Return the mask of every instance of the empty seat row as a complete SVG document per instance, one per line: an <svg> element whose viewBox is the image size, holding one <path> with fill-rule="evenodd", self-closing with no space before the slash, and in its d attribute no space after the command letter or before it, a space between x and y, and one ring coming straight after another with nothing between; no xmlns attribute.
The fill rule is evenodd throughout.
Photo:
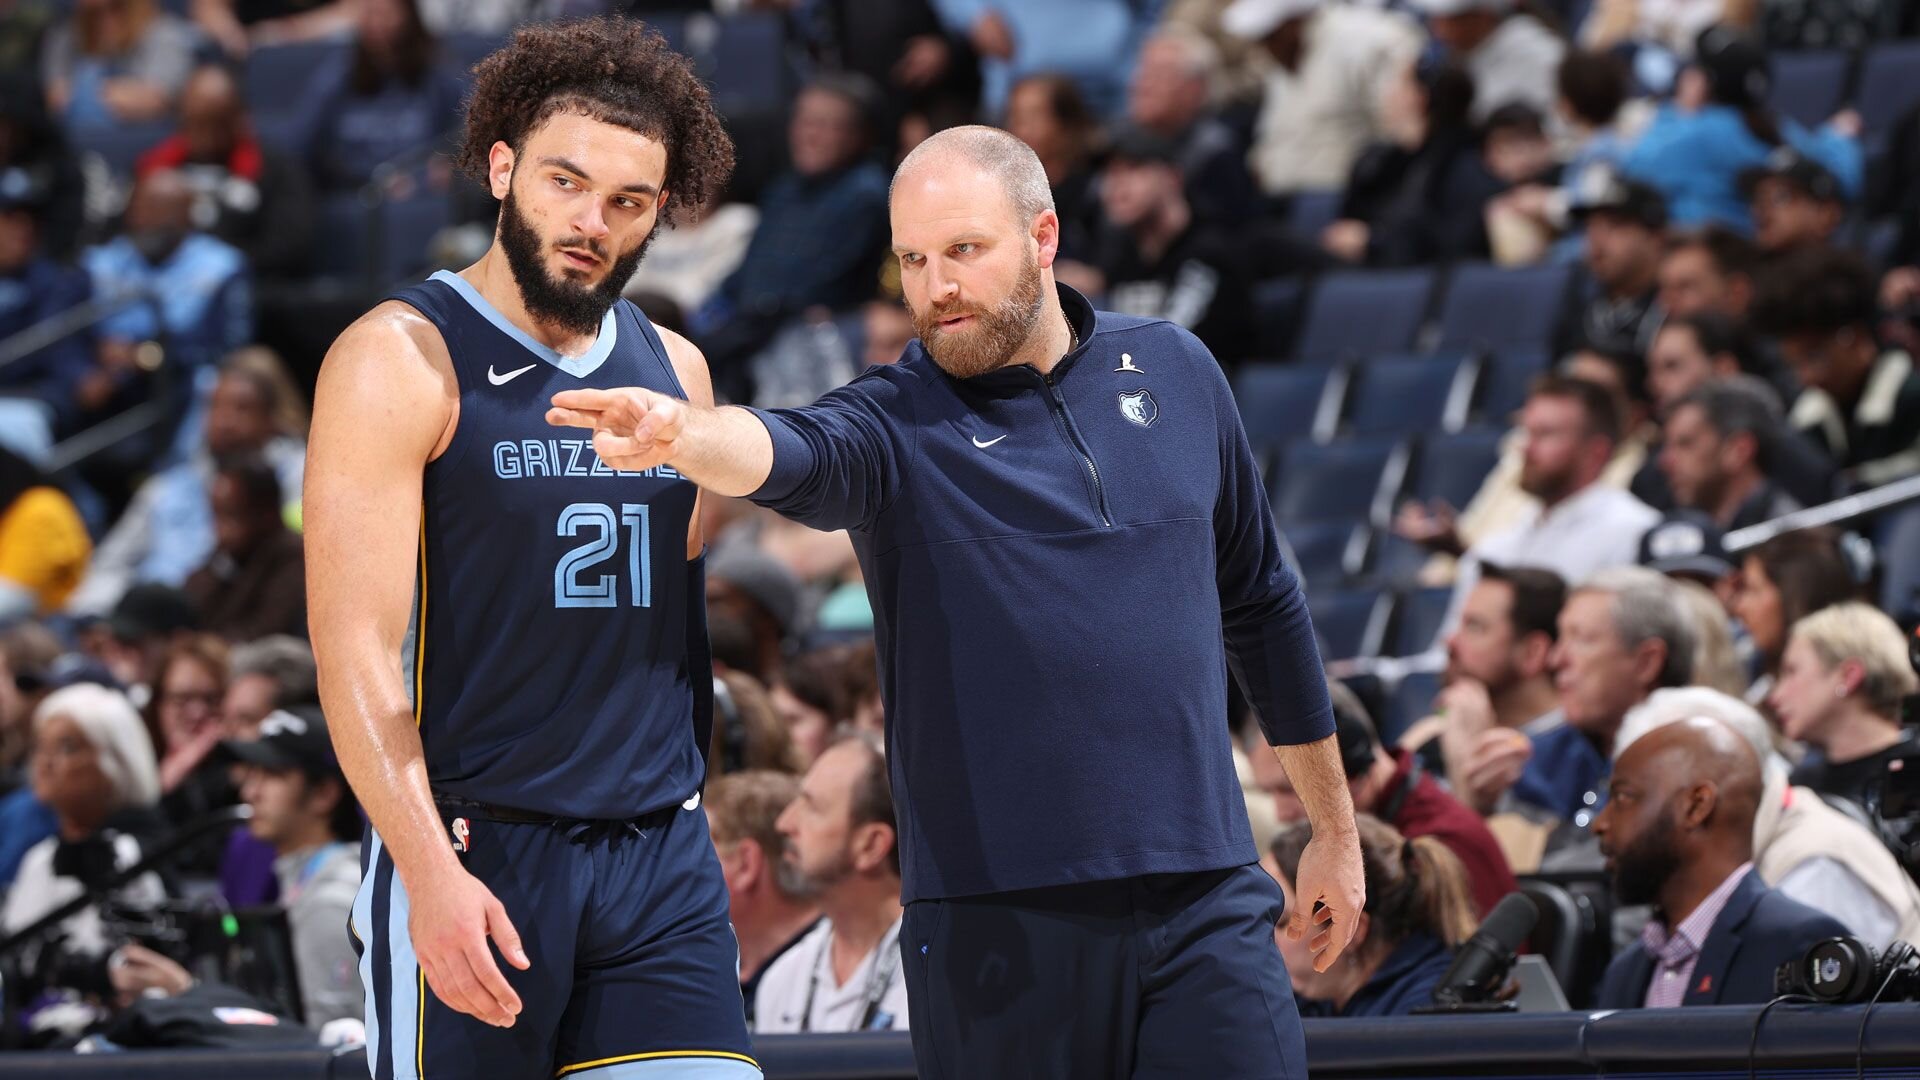
<svg viewBox="0 0 1920 1080"><path fill-rule="evenodd" d="M1864 135L1870 143L1883 139L1895 123L1920 101L1920 41L1894 41L1871 45L1857 57L1845 49L1792 50L1775 52L1769 58L1772 80L1768 101L1775 110L1809 127L1823 123L1850 101L1861 116Z"/></svg>
<svg viewBox="0 0 1920 1080"><path fill-rule="evenodd" d="M1445 587L1407 590L1350 590L1308 595L1308 607L1325 659L1336 660L1385 656L1410 656L1426 651L1437 635L1452 593Z"/></svg>
<svg viewBox="0 0 1920 1080"><path fill-rule="evenodd" d="M1250 443L1263 451L1304 439L1325 443L1343 435L1363 437L1461 431L1473 421L1502 425L1522 404L1531 381L1548 368L1550 353L1525 346L1483 354L1456 353L1429 356L1385 355L1327 368L1280 364L1244 364L1235 377L1235 393Z"/></svg>
<svg viewBox="0 0 1920 1080"><path fill-rule="evenodd" d="M1433 268L1380 271L1338 271L1319 276L1300 298L1299 290L1262 289L1254 297L1265 350L1277 349L1276 328L1298 324L1288 355L1309 364L1324 364L1379 353L1487 350L1514 347L1550 348L1565 317L1574 282L1574 268L1564 265L1506 268L1485 264L1462 264L1445 273Z"/></svg>

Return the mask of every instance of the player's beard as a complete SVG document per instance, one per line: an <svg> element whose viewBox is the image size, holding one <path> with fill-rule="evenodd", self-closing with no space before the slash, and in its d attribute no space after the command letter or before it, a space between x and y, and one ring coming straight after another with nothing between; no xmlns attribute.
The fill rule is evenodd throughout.
<svg viewBox="0 0 1920 1080"><path fill-rule="evenodd" d="M602 242L583 239L573 243L547 243L518 209L511 189L501 204L500 242L528 312L535 320L569 332L585 335L597 332L606 313L619 298L658 230L658 223L635 247L619 256L598 283L589 286L551 276L543 263L548 252L564 248L587 251L597 258L606 260L606 246Z"/></svg>
<svg viewBox="0 0 1920 1080"><path fill-rule="evenodd" d="M1043 309L1042 278L1036 259L1029 253L1009 295L987 310L978 309L959 304L911 310L915 331L930 356L948 374L957 378L971 378L991 372L1007 364L1027 341ZM960 314L974 314L973 325L951 334L939 330L939 320Z"/></svg>

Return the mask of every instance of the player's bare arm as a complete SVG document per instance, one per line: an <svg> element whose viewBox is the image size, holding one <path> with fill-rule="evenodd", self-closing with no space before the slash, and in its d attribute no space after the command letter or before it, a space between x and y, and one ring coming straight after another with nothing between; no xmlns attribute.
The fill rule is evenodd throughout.
<svg viewBox="0 0 1920 1080"><path fill-rule="evenodd" d="M710 371L703 354L685 337L664 327L655 326L656 330L666 348L669 360L682 387L688 395L688 404L695 408L713 409L715 404ZM689 560L697 558L704 547L702 501L706 495L703 491L697 498L689 529L687 555Z"/></svg>
<svg viewBox="0 0 1920 1080"><path fill-rule="evenodd" d="M343 332L325 359L316 390L304 498L310 625L323 702L341 766L392 857L412 902L410 921L415 949L434 993L453 1008L500 1026L510 1025L521 1004L495 964L486 944L489 933L510 962L524 969L528 963L502 906L456 859L431 796L422 746L402 669L402 650L418 573L423 469L449 444L457 419L458 392L452 368L437 330L406 305L390 302L376 308Z"/></svg>
<svg viewBox="0 0 1920 1080"><path fill-rule="evenodd" d="M1312 837L1300 861L1294 910L1289 913L1288 933L1295 941L1312 934L1309 945L1315 954L1315 971L1328 971L1352 940L1365 900L1364 874L1350 791L1334 735L1311 743L1273 747L1305 809L1312 828Z"/></svg>
<svg viewBox="0 0 1920 1080"><path fill-rule="evenodd" d="M772 442L762 422L745 408L714 407L711 383L703 356L686 338L663 329L659 331L690 400L684 401L643 388L573 390L554 395L548 422L592 431L595 452L612 468L637 471L668 464L704 489L725 497L745 496L762 486L772 467Z"/></svg>

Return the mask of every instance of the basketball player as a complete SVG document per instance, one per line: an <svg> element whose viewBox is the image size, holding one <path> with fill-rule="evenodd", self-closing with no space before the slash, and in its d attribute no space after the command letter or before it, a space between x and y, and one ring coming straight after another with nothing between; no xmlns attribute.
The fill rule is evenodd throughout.
<svg viewBox="0 0 1920 1080"><path fill-rule="evenodd" d="M317 389L305 502L312 630L324 702L343 767L372 822L349 928L360 948L371 1069L376 1078L592 1076L595 1080L753 1077L725 890L699 802L712 705L695 486L669 467L617 472L543 422L547 399L564 389L635 385L706 406L712 393L700 355L618 298L658 223L711 197L731 169L732 147L689 65L639 24L609 19L528 28L477 67L461 160L502 202L494 244L475 265L400 291L348 328L326 358Z"/></svg>
<svg viewBox="0 0 1920 1080"><path fill-rule="evenodd" d="M1060 225L1036 154L1004 131L963 126L928 138L899 166L891 197L893 243L919 339L903 356L804 408L765 412L689 404L649 389L576 389L555 396L554 422L593 429L595 450L618 468L671 465L712 491L751 498L817 528L851 528L874 612L907 907L900 940L921 1077L1087 1076L1305 1078L1304 1040L1273 933L1284 898L1258 865L1227 735L1226 670L1236 667L1314 828L1288 933L1307 940L1322 971L1350 942L1365 895L1356 828L1315 639L1224 376L1204 345L1174 323L1096 312L1083 296L1051 280Z"/></svg>

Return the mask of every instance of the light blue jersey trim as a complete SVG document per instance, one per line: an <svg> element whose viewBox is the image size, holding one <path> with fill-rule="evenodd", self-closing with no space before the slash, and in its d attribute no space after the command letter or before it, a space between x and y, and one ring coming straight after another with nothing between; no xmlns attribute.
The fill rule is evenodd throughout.
<svg viewBox="0 0 1920 1080"><path fill-rule="evenodd" d="M503 315L468 282L457 274L447 270L439 270L429 277L451 287L479 313L497 328L546 363L579 379L590 375L607 360L617 341L617 311L610 308L603 318L598 336L586 352L578 357L568 357L537 341Z"/></svg>
<svg viewBox="0 0 1920 1080"><path fill-rule="evenodd" d="M762 1070L741 1060L694 1057L693 1056L621 1062L567 1074L567 1080L660 1080L763 1080Z"/></svg>

